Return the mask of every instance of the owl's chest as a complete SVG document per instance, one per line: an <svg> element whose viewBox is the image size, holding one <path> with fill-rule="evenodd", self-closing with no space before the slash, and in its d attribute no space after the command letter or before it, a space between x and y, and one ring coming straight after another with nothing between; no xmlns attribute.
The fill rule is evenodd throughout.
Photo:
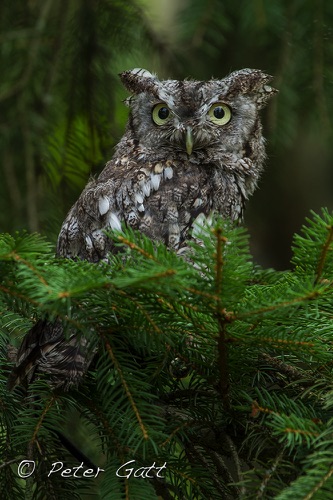
<svg viewBox="0 0 333 500"><path fill-rule="evenodd" d="M151 238L161 240L171 247L178 249L188 237L194 222L198 218L206 217L213 211L217 212L226 217L233 217L235 202L235 191L232 186L232 180L213 166L204 167L189 162L173 161L166 161L142 166L127 170L115 190L115 200L117 213L121 215L126 224L145 233Z"/></svg>
<svg viewBox="0 0 333 500"><path fill-rule="evenodd" d="M244 201L243 189L238 176L229 171L209 165L192 164L188 162L174 161L146 162L140 166L139 161L129 162L127 157L109 163L96 181L92 181L88 184L77 202L67 215L60 232L57 249L58 255L72 258L76 256L80 258L95 261L105 258L110 251L114 251L112 240L107 237L104 230L113 229L120 230L123 224L138 230L154 240L158 240L177 250L186 245L186 241L192 236L193 228L199 225L214 212L236 221L241 217Z"/></svg>

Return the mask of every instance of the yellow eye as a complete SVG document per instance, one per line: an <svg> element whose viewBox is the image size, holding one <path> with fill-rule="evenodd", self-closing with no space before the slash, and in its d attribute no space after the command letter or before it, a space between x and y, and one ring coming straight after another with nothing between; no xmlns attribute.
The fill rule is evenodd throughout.
<svg viewBox="0 0 333 500"><path fill-rule="evenodd" d="M212 122L217 125L224 125L228 123L231 119L232 113L231 114L231 109L226 104L219 102L217 102L212 105L208 112L209 117Z"/></svg>
<svg viewBox="0 0 333 500"><path fill-rule="evenodd" d="M153 107L152 114L152 118L155 124L158 125L162 125L164 124L170 119L171 115L170 111L168 107L165 103L159 103Z"/></svg>

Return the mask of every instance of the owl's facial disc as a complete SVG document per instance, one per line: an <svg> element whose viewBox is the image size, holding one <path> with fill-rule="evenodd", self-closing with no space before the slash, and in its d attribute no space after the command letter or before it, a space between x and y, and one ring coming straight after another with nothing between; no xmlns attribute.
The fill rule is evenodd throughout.
<svg viewBox="0 0 333 500"><path fill-rule="evenodd" d="M158 128L165 126L170 127L176 126L176 133L172 133L170 137L171 142L175 142L186 150L189 157L195 149L200 149L208 145L211 137L209 134L205 140L205 134L197 130L197 119L193 114L193 109L181 109L179 115L164 101L154 104L151 110L151 119ZM213 127L222 127L228 124L232 117L232 110L225 102L216 101L209 105L208 111L206 110L205 120Z"/></svg>

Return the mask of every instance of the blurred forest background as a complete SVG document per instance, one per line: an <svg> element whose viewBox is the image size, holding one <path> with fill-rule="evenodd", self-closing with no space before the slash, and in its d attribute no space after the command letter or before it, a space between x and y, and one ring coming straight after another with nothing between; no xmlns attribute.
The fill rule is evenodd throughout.
<svg viewBox="0 0 333 500"><path fill-rule="evenodd" d="M280 269L288 268L293 233L299 230L310 210L317 210L323 206L333 209L333 164L332 127L333 105L333 2L328 0L134 0L15 0L0 3L0 107L0 231L12 233L17 230L39 231L55 242L63 219L91 175L97 175L111 156L113 148L123 133L128 112L122 102L126 95L117 75L120 71L139 66L157 72L160 77L207 79L212 76L222 77L234 70L246 67L259 68L274 76L273 86L280 90L263 115L268 154L267 166L258 190L248 204L245 222L251 234L252 251L257 262Z"/></svg>

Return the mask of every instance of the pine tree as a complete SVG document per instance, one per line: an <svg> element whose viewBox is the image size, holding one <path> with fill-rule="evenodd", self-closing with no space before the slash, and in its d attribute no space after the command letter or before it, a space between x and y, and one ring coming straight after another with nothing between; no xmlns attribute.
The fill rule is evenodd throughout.
<svg viewBox="0 0 333 500"><path fill-rule="evenodd" d="M193 243L185 259L141 235L127 231L112 234L122 251L110 257L111 265L55 259L49 242L35 234L2 235L0 242L1 281L0 287L1 321L1 447L0 484L1 498L73 498L144 499L276 498L281 499L328 498L333 486L332 461L332 342L333 215L324 209L321 215L313 214L294 241L291 271L281 272L262 268L251 261L246 230L217 219L212 228L203 228L202 243ZM7 389L7 378L11 363L9 346L15 343L40 316L61 318L69 333L74 329L94 343L97 353L87 376L78 388L66 393L50 388L46 375L38 378L27 388ZM18 476L19 464L24 474L32 470L22 465L23 460L35 460L35 472L25 480Z"/></svg>

